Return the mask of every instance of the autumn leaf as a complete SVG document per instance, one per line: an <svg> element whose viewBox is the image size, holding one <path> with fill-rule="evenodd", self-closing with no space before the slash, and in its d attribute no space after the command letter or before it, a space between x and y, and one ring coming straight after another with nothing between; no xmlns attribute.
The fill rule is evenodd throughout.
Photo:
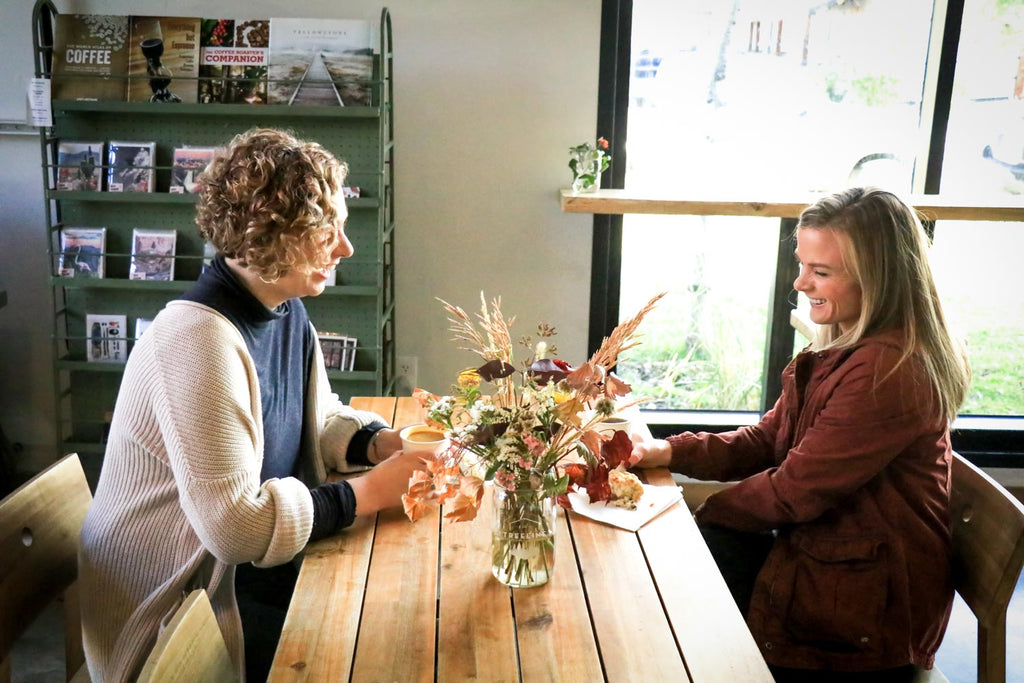
<svg viewBox="0 0 1024 683"><path fill-rule="evenodd" d="M606 396L619 397L628 395L631 391L631 386L622 380L613 373L608 373L605 380L604 389Z"/></svg>
<svg viewBox="0 0 1024 683"><path fill-rule="evenodd" d="M623 431L616 431L611 439L602 443L601 448L602 459L605 465L610 469L615 469L622 465L628 466L633 447L632 440L627 432Z"/></svg>
<svg viewBox="0 0 1024 683"><path fill-rule="evenodd" d="M423 517L430 507L428 501L413 497L407 494L402 494L402 501L405 514L410 521L414 522Z"/></svg>
<svg viewBox="0 0 1024 683"><path fill-rule="evenodd" d="M444 517L451 522L469 521L474 519L477 515L479 499L464 494L460 491L454 497L445 507L446 511Z"/></svg>
<svg viewBox="0 0 1024 683"><path fill-rule="evenodd" d="M477 373L485 380L492 383L494 380L510 376L515 372L515 367L510 364L500 360L496 359L487 362L482 366L477 369Z"/></svg>
<svg viewBox="0 0 1024 683"><path fill-rule="evenodd" d="M567 377L572 370L571 366L563 361L548 359L542 359L534 362L528 370L528 375L537 381L538 384L543 385L549 382L558 382Z"/></svg>

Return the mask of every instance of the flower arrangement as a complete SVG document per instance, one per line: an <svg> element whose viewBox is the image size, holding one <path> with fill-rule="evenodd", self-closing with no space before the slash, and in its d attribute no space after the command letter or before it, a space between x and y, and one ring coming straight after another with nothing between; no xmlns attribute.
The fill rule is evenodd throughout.
<svg viewBox="0 0 1024 683"><path fill-rule="evenodd" d="M415 394L427 411L427 421L447 433L451 445L427 463L427 471L416 472L403 499L407 516L415 522L435 499L446 506L445 517L454 522L474 519L482 496L482 482L487 479L508 490L533 490L539 498L556 498L568 508L567 492L571 484L586 488L591 501L608 500L607 472L628 461L632 446L628 434L616 431L614 438L601 433L595 427L614 413L639 403L623 401L632 388L611 372L621 354L639 344L638 326L664 294L655 295L635 316L617 326L588 361L576 368L553 356L558 350L550 341L558 332L548 324L537 325L537 343L528 335L517 342L530 351L520 370L515 367L510 329L515 320L504 318L499 297L488 304L481 292L481 310L477 316L479 327L463 309L442 300L455 341L482 358L483 365L460 373L450 396L438 396L417 388Z"/></svg>
<svg viewBox="0 0 1024 683"><path fill-rule="evenodd" d="M607 169L610 163L611 156L606 151L609 147L608 141L601 136L594 145L588 142L569 148L570 157L569 166L573 174L573 181L572 188L573 192L593 192L598 188L601 173Z"/></svg>

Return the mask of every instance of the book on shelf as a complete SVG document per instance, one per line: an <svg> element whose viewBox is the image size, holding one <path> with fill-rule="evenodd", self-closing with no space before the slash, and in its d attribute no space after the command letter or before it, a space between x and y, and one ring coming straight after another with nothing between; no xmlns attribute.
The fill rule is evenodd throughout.
<svg viewBox="0 0 1024 683"><path fill-rule="evenodd" d="M371 22L362 20L310 18L270 18L268 97L269 103L314 106L366 106L371 104L370 84L372 79L374 30Z"/></svg>
<svg viewBox="0 0 1024 683"><path fill-rule="evenodd" d="M124 363L127 357L127 348L126 333L127 319L126 315L106 314L86 314L86 321L87 338L86 343L86 361L94 362Z"/></svg>
<svg viewBox="0 0 1024 683"><path fill-rule="evenodd" d="M136 340L140 339L145 331L152 322L152 319L139 317L135 322L135 330L134 339Z"/></svg>
<svg viewBox="0 0 1024 683"><path fill-rule="evenodd" d="M206 167L213 155L215 148L211 147L191 147L176 148L173 153L170 185L169 192L178 194L199 192L200 188L197 177Z"/></svg>
<svg viewBox="0 0 1024 683"><path fill-rule="evenodd" d="M98 279L104 277L106 227L66 227L60 230L59 241L58 275L62 277L81 277Z"/></svg>
<svg viewBox="0 0 1024 683"><path fill-rule="evenodd" d="M345 342L344 369L348 371L353 371L355 366L357 343L357 339L354 337L347 337Z"/></svg>
<svg viewBox="0 0 1024 683"><path fill-rule="evenodd" d="M57 161L55 189L63 191L98 191L102 189L103 141L83 142L60 140L57 145Z"/></svg>
<svg viewBox="0 0 1024 683"><path fill-rule="evenodd" d="M154 176L155 142L109 141L107 148L108 167L107 172L107 192L154 192Z"/></svg>
<svg viewBox="0 0 1024 683"><path fill-rule="evenodd" d="M329 332L319 332L318 337L324 357L325 365L328 370L352 370L354 366L354 360L356 339L345 335Z"/></svg>
<svg viewBox="0 0 1024 683"><path fill-rule="evenodd" d="M78 100L125 101L128 67L128 39L129 29L127 16L82 14L58 14L55 22L51 82L51 98L57 100Z"/></svg>
<svg viewBox="0 0 1024 683"><path fill-rule="evenodd" d="M132 101L197 103L197 84L200 55L200 18L193 17L132 15L129 19L128 84L127 99Z"/></svg>
<svg viewBox="0 0 1024 683"><path fill-rule="evenodd" d="M267 104L267 83L269 36L269 19L218 19L204 18L201 23L198 98L199 103L226 103Z"/></svg>
<svg viewBox="0 0 1024 683"><path fill-rule="evenodd" d="M170 281L174 279L174 271L176 247L176 230L134 228L132 235L132 253L128 279L135 280L160 281Z"/></svg>

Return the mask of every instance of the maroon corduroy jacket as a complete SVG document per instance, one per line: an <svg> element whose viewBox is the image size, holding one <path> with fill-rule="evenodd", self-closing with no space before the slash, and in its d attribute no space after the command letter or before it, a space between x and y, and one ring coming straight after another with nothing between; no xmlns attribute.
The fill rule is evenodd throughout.
<svg viewBox="0 0 1024 683"><path fill-rule="evenodd" d="M783 395L758 425L723 434L686 433L670 437L673 470L695 478L739 482L709 498L695 513L696 521L749 531L777 530L777 538L757 579L746 620L768 663L786 667L841 670L869 670L913 664L930 669L948 622L953 596L950 568L951 531L948 512L951 460L948 425L937 409L920 363L911 358L889 375L900 354L900 336L888 332L867 338L851 349L801 352L783 371Z"/></svg>

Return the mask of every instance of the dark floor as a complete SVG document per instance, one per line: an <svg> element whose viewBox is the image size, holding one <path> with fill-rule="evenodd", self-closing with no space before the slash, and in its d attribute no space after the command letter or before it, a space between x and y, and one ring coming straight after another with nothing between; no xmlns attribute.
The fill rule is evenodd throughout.
<svg viewBox="0 0 1024 683"><path fill-rule="evenodd" d="M57 683L64 680L62 627L59 609L55 607L46 612L16 647L13 653L13 683ZM937 654L937 664L952 683L973 683L976 679L976 621L966 605L958 596L954 604L952 617L942 646ZM1024 576L1022 576L1010 605L1007 626L1007 683L1024 683Z"/></svg>

